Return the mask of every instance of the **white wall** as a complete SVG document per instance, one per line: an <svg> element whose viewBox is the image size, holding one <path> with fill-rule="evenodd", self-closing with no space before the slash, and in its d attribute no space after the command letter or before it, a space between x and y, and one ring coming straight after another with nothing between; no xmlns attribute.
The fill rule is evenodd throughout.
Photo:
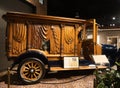
<svg viewBox="0 0 120 88"><path fill-rule="evenodd" d="M118 37L118 41L119 45L118 43L119 46L118 46L120 49L120 28L116 28L112 29L99 29L98 33L99 39L99 44L107 44L107 38L110 37ZM88 35L91 35L92 33L92 31L89 31Z"/></svg>

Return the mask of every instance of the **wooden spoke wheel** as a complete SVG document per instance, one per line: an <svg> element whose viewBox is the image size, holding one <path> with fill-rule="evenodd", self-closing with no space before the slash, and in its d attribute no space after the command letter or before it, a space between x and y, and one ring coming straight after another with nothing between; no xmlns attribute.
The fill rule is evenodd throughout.
<svg viewBox="0 0 120 88"><path fill-rule="evenodd" d="M28 58L26 59L20 63L19 68L18 66L19 71L19 75L24 82L27 83L36 83L37 82L44 77L45 73L45 69L44 65L41 60L40 60L36 58Z"/></svg>

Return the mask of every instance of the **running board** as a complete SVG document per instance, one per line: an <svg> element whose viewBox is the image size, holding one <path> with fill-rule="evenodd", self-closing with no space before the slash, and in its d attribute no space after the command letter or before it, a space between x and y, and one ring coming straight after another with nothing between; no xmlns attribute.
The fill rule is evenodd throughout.
<svg viewBox="0 0 120 88"><path fill-rule="evenodd" d="M69 68L57 67L50 67L50 71L60 71L73 70L89 70L102 69L106 69L108 67L106 66L79 66L79 68Z"/></svg>

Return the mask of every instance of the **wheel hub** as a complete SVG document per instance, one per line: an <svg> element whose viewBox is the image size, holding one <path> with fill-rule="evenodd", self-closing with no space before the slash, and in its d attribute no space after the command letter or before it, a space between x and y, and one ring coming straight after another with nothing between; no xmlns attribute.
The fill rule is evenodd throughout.
<svg viewBox="0 0 120 88"><path fill-rule="evenodd" d="M33 68L32 68L28 71L32 74L36 73L35 72L35 69Z"/></svg>

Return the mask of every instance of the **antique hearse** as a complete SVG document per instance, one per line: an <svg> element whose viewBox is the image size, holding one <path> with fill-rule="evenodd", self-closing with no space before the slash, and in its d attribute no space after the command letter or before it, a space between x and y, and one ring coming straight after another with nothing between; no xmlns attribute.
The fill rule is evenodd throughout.
<svg viewBox="0 0 120 88"><path fill-rule="evenodd" d="M97 36L98 24L97 24L95 19L86 20L80 19L62 17L50 16L41 15L24 13L16 12L7 12L4 16L3 14L3 19L7 22L6 33L6 51L8 59L9 60L13 60L14 62L11 68L11 69L16 66L17 66L17 70L19 75L24 82L29 83L34 83L38 81L44 77L46 72L53 71L75 70L79 70L94 69L87 65L82 64L80 61L85 60L91 63L94 63L93 58L92 60L91 55L96 55L101 54L101 48L97 43ZM87 33L88 31L92 30L92 38L88 40Z"/></svg>

